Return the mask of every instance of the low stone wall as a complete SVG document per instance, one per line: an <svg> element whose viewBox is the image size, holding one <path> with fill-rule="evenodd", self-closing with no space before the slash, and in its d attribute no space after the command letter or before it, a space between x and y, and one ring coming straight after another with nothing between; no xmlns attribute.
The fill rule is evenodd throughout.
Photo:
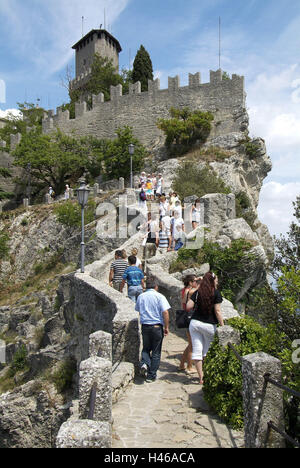
<svg viewBox="0 0 300 468"><path fill-rule="evenodd" d="M134 310L134 305L128 298L112 289L109 285L92 277L87 273L77 273L61 277L58 293L59 301L63 308L66 332L70 334L71 340L68 345L69 354L75 358L78 363L88 358L89 354L89 339L90 335L99 330L112 334L112 360L113 364L118 361L125 361L137 364L139 357L140 335L138 321L138 315Z"/></svg>
<svg viewBox="0 0 300 468"><path fill-rule="evenodd" d="M92 264L87 266L85 273L78 273L62 276L58 290L59 303L63 310L65 321L65 331L71 335L66 352L76 359L78 367L79 411L78 418L69 420L61 426L57 439L57 448L93 447L98 448L109 448L111 444L111 420L112 404L130 383L134 377L134 370L138 365L140 353L140 329L138 321L138 314L135 310L134 303L124 295L108 286L108 276L111 263L114 258L114 251ZM141 245L142 234L136 234L121 246L128 250Z"/></svg>

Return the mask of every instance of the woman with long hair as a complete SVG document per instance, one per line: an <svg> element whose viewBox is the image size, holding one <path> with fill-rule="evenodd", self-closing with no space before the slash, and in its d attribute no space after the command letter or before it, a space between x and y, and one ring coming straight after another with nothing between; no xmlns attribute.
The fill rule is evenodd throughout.
<svg viewBox="0 0 300 468"><path fill-rule="evenodd" d="M197 279L195 275L188 275L183 279L184 287L181 293L181 301L182 309L186 311L186 306L193 293L197 290L198 285L197 283ZM180 362L178 370L181 371L186 370L187 373L193 373L192 352L192 343L190 334L188 329L187 331L188 344L185 349ZM187 367L185 369L185 363L187 363Z"/></svg>
<svg viewBox="0 0 300 468"><path fill-rule="evenodd" d="M198 290L194 292L186 307L187 312L194 310L189 327L192 343L192 358L195 364L199 377L201 386L203 383L203 363L214 337L218 323L222 326L224 325L221 310L222 295L217 289L218 283L218 277L213 273L208 271L204 276L199 286Z"/></svg>

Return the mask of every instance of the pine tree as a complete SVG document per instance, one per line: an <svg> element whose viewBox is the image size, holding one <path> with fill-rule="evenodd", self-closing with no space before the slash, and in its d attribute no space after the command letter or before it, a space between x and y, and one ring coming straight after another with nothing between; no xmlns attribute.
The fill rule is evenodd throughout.
<svg viewBox="0 0 300 468"><path fill-rule="evenodd" d="M141 84L141 91L148 91L148 80L153 80L153 71L152 62L149 54L146 50L142 44L136 55L133 66L132 79L134 83L140 80Z"/></svg>

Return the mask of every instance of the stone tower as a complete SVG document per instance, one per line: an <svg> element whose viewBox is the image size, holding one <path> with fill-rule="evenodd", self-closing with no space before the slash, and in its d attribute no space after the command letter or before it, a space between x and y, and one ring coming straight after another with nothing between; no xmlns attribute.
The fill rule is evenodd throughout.
<svg viewBox="0 0 300 468"><path fill-rule="evenodd" d="M104 29L93 29L83 37L72 47L76 52L75 58L76 66L75 68L76 72L76 77L71 84L72 89L76 89L86 82L86 79L90 73L93 60L96 53L103 57L110 58L118 73L119 69L119 54L122 50L122 49L119 43L109 32Z"/></svg>

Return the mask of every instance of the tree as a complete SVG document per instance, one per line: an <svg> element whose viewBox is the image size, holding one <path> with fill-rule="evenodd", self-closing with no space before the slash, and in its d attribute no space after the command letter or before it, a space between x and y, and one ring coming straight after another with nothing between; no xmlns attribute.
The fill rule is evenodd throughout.
<svg viewBox="0 0 300 468"><path fill-rule="evenodd" d="M112 59L108 59L107 57L103 57L96 53L91 67L91 77L88 82L86 86L87 90L90 95L94 94L98 95L101 91L104 95L104 99L109 101L110 97L110 86L115 86L122 83L122 78L121 78L113 64Z"/></svg>
<svg viewBox="0 0 300 468"><path fill-rule="evenodd" d="M276 292L277 302L277 316L278 326L292 339L297 339L300 335L300 197L299 195L294 203L293 201L295 221L290 224L289 230L286 237L282 235L275 240L275 255L272 272L272 276L277 282L277 288Z"/></svg>
<svg viewBox="0 0 300 468"><path fill-rule="evenodd" d="M195 195L199 198L209 193L230 193L230 189L225 185L222 179L220 179L208 165L203 168L199 168L196 163L186 161L177 168L175 172L175 176L172 183L172 188L178 195L181 200L183 200L187 197Z"/></svg>
<svg viewBox="0 0 300 468"><path fill-rule="evenodd" d="M151 59L149 54L142 44L136 55L133 65L132 78L133 82L141 81L141 91L143 92L148 90L148 80L153 80L153 68Z"/></svg>
<svg viewBox="0 0 300 468"><path fill-rule="evenodd" d="M268 283L258 291L254 291L254 295L248 299L250 303L247 307L247 312L256 315L254 311L259 310L258 319L265 325L270 323L275 323L279 332L284 332L292 341L299 338L300 334L300 312L299 308L300 300L300 257L299 253L300 235L300 195L293 204L296 221L292 222L286 236L281 234L279 238L274 238L275 248L275 257L270 272L275 282L272 289Z"/></svg>
<svg viewBox="0 0 300 468"><path fill-rule="evenodd" d="M93 106L91 100L93 94L97 95L103 92L105 101L110 100L110 86L122 85L123 94L129 94L129 85L132 81L132 72L126 69L122 69L121 74L118 74L112 60L95 53L91 68L91 75L88 81L82 86L80 88L72 89L71 84L72 79L69 68L67 66L66 74L66 78L62 80L62 86L66 87L69 92L70 102L61 106L63 110L69 110L70 114L70 118L75 118L75 103L82 99L86 101L89 107Z"/></svg>
<svg viewBox="0 0 300 468"><path fill-rule="evenodd" d="M11 172L6 168L0 166L0 176L6 179L11 177ZM13 194L9 192L7 192L0 187L0 200L11 198L12 198Z"/></svg>
<svg viewBox="0 0 300 468"><path fill-rule="evenodd" d="M52 186L56 194L62 193L66 182L74 181L78 179L84 171L87 160L83 145L74 138L68 136L59 131L50 135L44 135L38 130L34 130L22 136L22 140L14 152L15 161L15 165L25 168L30 164L33 191L37 194L46 187Z"/></svg>
<svg viewBox="0 0 300 468"><path fill-rule="evenodd" d="M10 143L10 135L20 133L21 135L26 134L28 127L33 128L42 128L42 121L45 111L43 108L37 107L32 103L25 102L23 103L18 103L18 107L21 114L18 116L10 114L4 127L0 131L0 138L6 142L6 147L9 151Z"/></svg>
<svg viewBox="0 0 300 468"><path fill-rule="evenodd" d="M126 126L126 127L117 129L117 139L109 141L105 152L103 161L106 177L106 179L124 177L125 179L129 178L130 172L130 155L128 149L130 143L134 144L135 148L134 153L132 157L133 171L136 172L142 169L146 152L145 148L143 146L132 134L132 128Z"/></svg>

